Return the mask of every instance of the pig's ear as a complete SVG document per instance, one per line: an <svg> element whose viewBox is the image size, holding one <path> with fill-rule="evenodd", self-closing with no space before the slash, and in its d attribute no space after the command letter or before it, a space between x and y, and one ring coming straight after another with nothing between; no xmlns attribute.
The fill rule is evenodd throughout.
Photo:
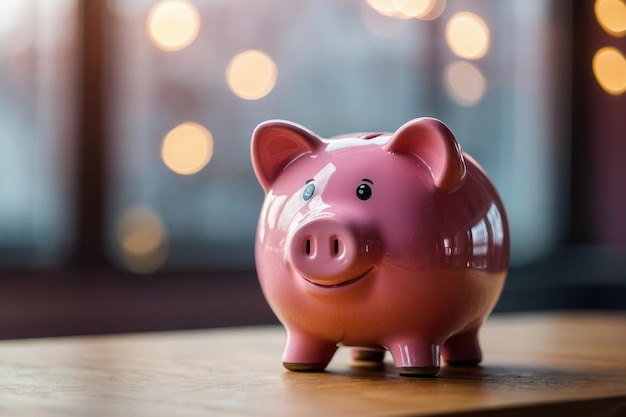
<svg viewBox="0 0 626 417"><path fill-rule="evenodd" d="M440 189L447 191L453 190L462 184L466 173L465 161L459 145L452 133L445 124L435 118L419 118L408 122L398 129L386 145L386 150L393 153L408 154L415 156L424 162L430 170L433 178L434 184Z"/></svg>
<svg viewBox="0 0 626 417"><path fill-rule="evenodd" d="M271 120L262 123L256 128L252 136L251 153L253 167L258 180L263 188L268 191L276 179L289 163L306 153L312 152L322 145L320 138L310 131L299 125L291 122L279 120Z"/></svg>

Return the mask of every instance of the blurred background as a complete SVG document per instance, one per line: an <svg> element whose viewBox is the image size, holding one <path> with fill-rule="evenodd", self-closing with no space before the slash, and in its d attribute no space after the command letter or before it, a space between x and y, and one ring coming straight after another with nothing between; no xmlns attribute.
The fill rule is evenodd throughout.
<svg viewBox="0 0 626 417"><path fill-rule="evenodd" d="M511 272L496 313L553 309L626 309L626 4L624 0L553 1L537 0L265 0L1 0L0 5L0 338L28 337L275 323L256 282L253 252L256 223L264 195L253 174L249 154L250 134L258 123L275 117L295 121L325 137L355 131L393 131L410 119L421 116L440 117L455 133L462 147L482 164L497 186L508 212L512 238Z"/></svg>

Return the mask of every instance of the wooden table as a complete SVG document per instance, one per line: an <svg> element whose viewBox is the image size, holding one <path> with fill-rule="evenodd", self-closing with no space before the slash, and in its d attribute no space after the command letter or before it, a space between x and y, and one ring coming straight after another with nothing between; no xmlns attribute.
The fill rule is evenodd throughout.
<svg viewBox="0 0 626 417"><path fill-rule="evenodd" d="M283 369L280 362L285 333L280 327L254 327L120 335L0 341L0 416L7 416L256 416L413 416L435 414L487 415L626 416L626 314L571 313L567 314L529 314L491 317L482 332L485 361L481 367L466 368L444 367L437 377L428 379L410 379L399 377L388 359L383 368L352 368L347 349L340 349L325 373L293 373Z"/></svg>

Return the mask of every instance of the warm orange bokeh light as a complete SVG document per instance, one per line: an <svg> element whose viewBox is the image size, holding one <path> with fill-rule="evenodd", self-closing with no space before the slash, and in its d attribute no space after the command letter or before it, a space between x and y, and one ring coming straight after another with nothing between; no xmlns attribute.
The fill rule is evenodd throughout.
<svg viewBox="0 0 626 417"><path fill-rule="evenodd" d="M275 85L277 78L277 68L275 63L270 56L263 52L258 50L247 50L236 55L230 62L226 71L226 76L227 82L230 88L238 97L249 100L254 100L262 98L271 92Z"/></svg>
<svg viewBox="0 0 626 417"><path fill-rule="evenodd" d="M440 16L443 12L446 6L446 0L435 0L432 9L424 15L418 18L420 19L429 21L434 20Z"/></svg>
<svg viewBox="0 0 626 417"><path fill-rule="evenodd" d="M200 22L200 17L196 7L192 4L185 0L162 0L153 7L148 17L147 24L148 32L155 45L161 49L167 51L175 51L183 49L193 42L199 32Z"/></svg>
<svg viewBox="0 0 626 417"><path fill-rule="evenodd" d="M429 14L435 5L435 0L408 0L400 1L396 0L396 4L398 8L398 13L399 17L404 18L421 18Z"/></svg>
<svg viewBox="0 0 626 417"><path fill-rule="evenodd" d="M615 95L623 94L626 90L626 59L622 53L617 49L613 47L604 47L597 51L592 60L592 67L594 75L601 88L610 94Z"/></svg>
<svg viewBox="0 0 626 417"><path fill-rule="evenodd" d="M404 26L402 23L383 15L371 8L365 8L361 10L362 21L365 27L371 33L383 38L393 39L394 38L400 36L403 31Z"/></svg>
<svg viewBox="0 0 626 417"><path fill-rule="evenodd" d="M167 167L178 174L187 175L193 174L201 170L211 159L213 152L213 138L210 132L202 126L195 123L187 122L177 126L166 135L162 143L161 154L163 161Z"/></svg>
<svg viewBox="0 0 626 417"><path fill-rule="evenodd" d="M626 35L626 2L623 0L596 0L594 7L595 15L599 23L606 32L616 37L621 37Z"/></svg>
<svg viewBox="0 0 626 417"><path fill-rule="evenodd" d="M449 21L446 27L446 39L449 46L454 53L461 58L470 59L477 59L482 57L488 52L490 36L488 28L484 21L478 16L469 12L458 12Z"/></svg>
<svg viewBox="0 0 626 417"><path fill-rule="evenodd" d="M367 0L367 3L375 10L382 15L404 19L414 18L418 18L420 19L430 15L436 7L437 0ZM445 6L445 0L442 0L444 4Z"/></svg>
<svg viewBox="0 0 626 417"><path fill-rule="evenodd" d="M161 218L152 208L142 205L138 205L125 211L117 224L117 238L122 251L123 258L126 265L131 271L139 273L145 273L152 272L159 268L164 262L166 255L166 231L165 226Z"/></svg>
<svg viewBox="0 0 626 417"><path fill-rule="evenodd" d="M397 8L394 0L367 0L367 3L375 10L379 13L386 16L394 16L397 12Z"/></svg>
<svg viewBox="0 0 626 417"><path fill-rule="evenodd" d="M481 71L474 65L466 61L457 61L447 65L444 70L443 81L444 87L449 96L460 105L467 106L475 105L483 96L486 90L486 81Z"/></svg>

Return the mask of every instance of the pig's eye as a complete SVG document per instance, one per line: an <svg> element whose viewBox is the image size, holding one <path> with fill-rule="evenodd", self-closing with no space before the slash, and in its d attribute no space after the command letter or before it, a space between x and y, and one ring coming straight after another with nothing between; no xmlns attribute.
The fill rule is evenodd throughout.
<svg viewBox="0 0 626 417"><path fill-rule="evenodd" d="M305 188L302 196L305 201L307 201L311 199L315 191L315 187L313 183L308 183Z"/></svg>
<svg viewBox="0 0 626 417"><path fill-rule="evenodd" d="M364 200L368 200L372 195L372 188L367 184L361 184L357 187L356 192L356 194L359 199Z"/></svg>

